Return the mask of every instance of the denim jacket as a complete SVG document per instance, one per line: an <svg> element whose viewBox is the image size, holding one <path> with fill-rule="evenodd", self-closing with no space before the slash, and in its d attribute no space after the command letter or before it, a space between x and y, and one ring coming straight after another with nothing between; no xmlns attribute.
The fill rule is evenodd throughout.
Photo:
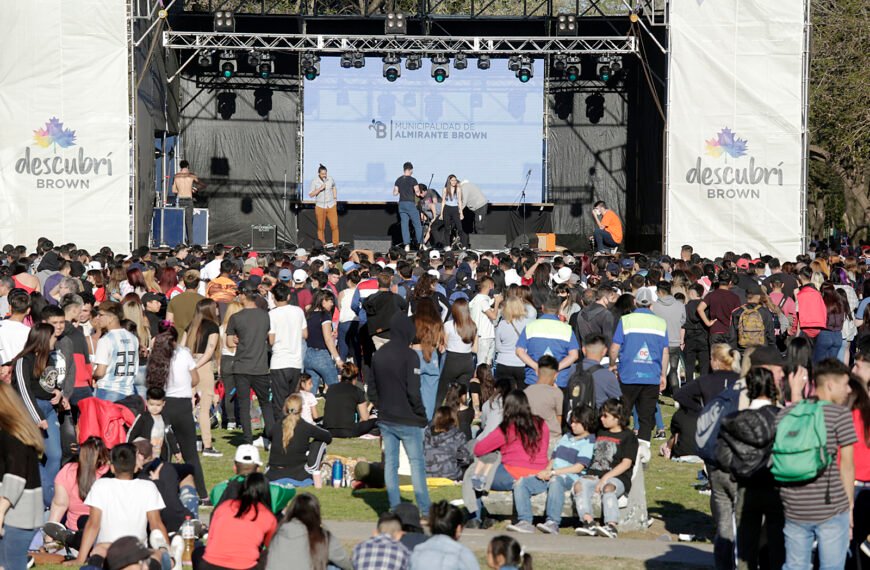
<svg viewBox="0 0 870 570"><path fill-rule="evenodd" d="M434 535L425 542L415 547L411 557L411 567L415 570L479 570L480 567L474 554L465 546L445 535Z"/></svg>

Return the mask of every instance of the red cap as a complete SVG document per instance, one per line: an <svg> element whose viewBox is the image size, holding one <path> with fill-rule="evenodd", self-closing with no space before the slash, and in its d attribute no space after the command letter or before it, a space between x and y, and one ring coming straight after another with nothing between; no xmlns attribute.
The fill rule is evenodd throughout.
<svg viewBox="0 0 870 570"><path fill-rule="evenodd" d="M256 258L258 257L258 253L255 251L251 251L253 252L249 252L247 257L250 258Z"/></svg>
<svg viewBox="0 0 870 570"><path fill-rule="evenodd" d="M264 271L261 267L256 267L252 269L251 268L250 275L254 275L262 277L264 276Z"/></svg>
<svg viewBox="0 0 870 570"><path fill-rule="evenodd" d="M750 264L749 260L748 260L744 258L741 258L737 260L736 265L739 269L748 269Z"/></svg>

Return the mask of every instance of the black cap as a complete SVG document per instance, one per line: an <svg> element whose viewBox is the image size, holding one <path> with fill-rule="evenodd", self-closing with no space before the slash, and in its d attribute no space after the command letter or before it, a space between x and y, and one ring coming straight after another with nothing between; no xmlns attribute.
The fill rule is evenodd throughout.
<svg viewBox="0 0 870 570"><path fill-rule="evenodd" d="M761 287L756 283L753 282L747 285L746 290L746 295L761 295L762 291Z"/></svg>
<svg viewBox="0 0 870 570"><path fill-rule="evenodd" d="M133 536L126 536L118 539L109 547L105 558L107 570L120 570L126 567L137 563L150 557L152 552L137 538Z"/></svg>
<svg viewBox="0 0 870 570"><path fill-rule="evenodd" d="M397 517L401 520L404 532L424 532L420 524L420 512L416 505L412 503L400 503L393 511Z"/></svg>
<svg viewBox="0 0 870 570"><path fill-rule="evenodd" d="M779 350L774 347L763 346L755 349L750 356L750 362L753 367L768 365L773 366L784 366L786 362Z"/></svg>
<svg viewBox="0 0 870 570"><path fill-rule="evenodd" d="M142 303L145 304L152 301L157 301L162 302L165 296L161 294L153 292L148 292L143 295L142 299Z"/></svg>

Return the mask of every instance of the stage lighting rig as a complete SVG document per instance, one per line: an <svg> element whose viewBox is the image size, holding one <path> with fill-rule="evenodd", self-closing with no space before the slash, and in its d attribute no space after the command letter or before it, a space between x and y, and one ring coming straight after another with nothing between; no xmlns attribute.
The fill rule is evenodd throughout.
<svg viewBox="0 0 870 570"><path fill-rule="evenodd" d="M576 36L578 32L577 17L575 14L559 14L557 18L556 27L556 36Z"/></svg>
<svg viewBox="0 0 870 570"><path fill-rule="evenodd" d="M431 58L432 67L431 75L437 83L443 83L449 76L449 59L444 55L436 55Z"/></svg>
<svg viewBox="0 0 870 570"><path fill-rule="evenodd" d="M358 69L362 69L365 65L365 55L361 52L354 52L352 55L352 64L353 68Z"/></svg>
<svg viewBox="0 0 870 570"><path fill-rule="evenodd" d="M320 58L318 55L310 53L303 53L300 59L300 64L302 73L306 80L313 81L320 75Z"/></svg>
<svg viewBox="0 0 870 570"><path fill-rule="evenodd" d="M603 96L599 93L594 93L586 98L585 102L586 104L586 116L592 124L598 124L604 114L605 100Z"/></svg>
<svg viewBox="0 0 870 570"><path fill-rule="evenodd" d="M214 13L214 18L213 31L216 32L230 33L235 32L235 20L233 12L225 10L219 10Z"/></svg>
<svg viewBox="0 0 870 570"><path fill-rule="evenodd" d="M391 12L386 14L385 27L385 34L391 35L392 34L401 35L407 33L407 18L404 14Z"/></svg>
<svg viewBox="0 0 870 570"><path fill-rule="evenodd" d="M516 73L520 67L520 56L513 55L509 57L508 64L508 70Z"/></svg>
<svg viewBox="0 0 870 570"><path fill-rule="evenodd" d="M220 117L224 120L228 120L233 116L236 111L236 94L229 91L224 91L217 94L217 111Z"/></svg>
<svg viewBox="0 0 870 570"><path fill-rule="evenodd" d="M272 109L272 90L267 87L260 87L254 90L254 107L258 115L264 118L267 118Z"/></svg>
<svg viewBox="0 0 870 570"><path fill-rule="evenodd" d="M568 81L575 82L580 78L581 64L581 59L576 56L571 56L567 58L567 66L565 70L565 76Z"/></svg>
<svg viewBox="0 0 870 570"><path fill-rule="evenodd" d="M395 82L401 75L401 61L399 56L392 54L386 56L382 59L383 63L383 76L390 82Z"/></svg>
<svg viewBox="0 0 870 570"><path fill-rule="evenodd" d="M519 64L515 73L517 78L523 83L529 82L533 76L533 61L531 57L523 55L519 59Z"/></svg>
<svg viewBox="0 0 870 570"><path fill-rule="evenodd" d="M264 53L256 51L253 51L248 54L248 64L256 71L257 75L263 79L268 79L274 72L274 60L272 55L268 53Z"/></svg>
<svg viewBox="0 0 870 570"><path fill-rule="evenodd" d="M454 69L458 70L462 70L466 69L468 64L467 61L467 56L463 53L457 53L454 57L454 61L453 65Z"/></svg>
<svg viewBox="0 0 870 570"><path fill-rule="evenodd" d="M422 56L419 54L411 54L407 56L405 63L405 68L409 71L413 71L421 69L422 65Z"/></svg>
<svg viewBox="0 0 870 570"><path fill-rule="evenodd" d="M221 76L225 79L231 79L236 73L238 68L234 53L230 51L225 51L220 54L220 70Z"/></svg>
<svg viewBox="0 0 870 570"><path fill-rule="evenodd" d="M557 71L561 72L565 70L567 66L567 57L562 54L558 54L553 56L553 69Z"/></svg>
<svg viewBox="0 0 870 570"><path fill-rule="evenodd" d="M621 57L615 55L610 57L610 64L611 72L612 76L616 76L622 69L622 64Z"/></svg>
<svg viewBox="0 0 870 570"><path fill-rule="evenodd" d="M214 54L214 50L206 50L201 53L198 58L198 63L199 67L204 68L209 68L213 66L214 60L213 58Z"/></svg>
<svg viewBox="0 0 870 570"><path fill-rule="evenodd" d="M486 70L490 68L491 64L491 60L490 56L485 54L480 54L477 59L477 65L478 69L482 70Z"/></svg>
<svg viewBox="0 0 870 570"><path fill-rule="evenodd" d="M610 59L606 56L602 56L598 58L597 71L597 75L600 80L608 83L613 75L612 69L610 63Z"/></svg>
<svg viewBox="0 0 870 570"><path fill-rule="evenodd" d="M353 54L350 52L345 52L341 54L340 63L340 67L344 69L348 69L353 67Z"/></svg>

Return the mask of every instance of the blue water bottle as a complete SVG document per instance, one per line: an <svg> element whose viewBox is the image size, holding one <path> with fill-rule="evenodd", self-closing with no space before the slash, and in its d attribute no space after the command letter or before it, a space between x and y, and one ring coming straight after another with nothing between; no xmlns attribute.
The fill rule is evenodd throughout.
<svg viewBox="0 0 870 570"><path fill-rule="evenodd" d="M332 483L334 488L340 488L342 484L344 472L344 467L341 461L335 460L332 467Z"/></svg>

